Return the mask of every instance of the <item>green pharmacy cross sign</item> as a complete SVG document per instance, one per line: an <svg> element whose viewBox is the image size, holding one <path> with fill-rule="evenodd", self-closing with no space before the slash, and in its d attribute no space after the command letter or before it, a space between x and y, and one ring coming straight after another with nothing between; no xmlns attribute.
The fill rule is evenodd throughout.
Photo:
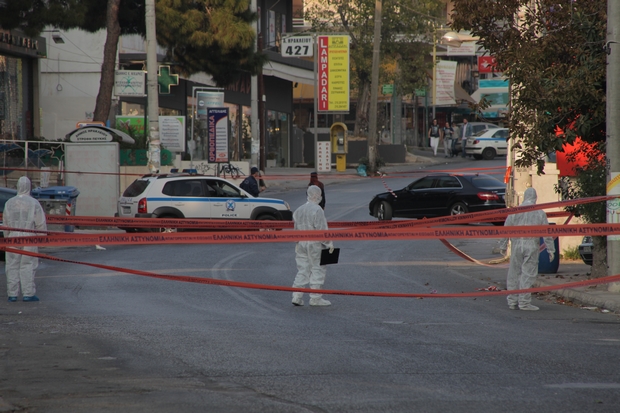
<svg viewBox="0 0 620 413"><path fill-rule="evenodd" d="M170 94L170 86L177 86L179 83L179 75L174 74L170 74L170 66L159 66L158 82L159 88L159 94Z"/></svg>

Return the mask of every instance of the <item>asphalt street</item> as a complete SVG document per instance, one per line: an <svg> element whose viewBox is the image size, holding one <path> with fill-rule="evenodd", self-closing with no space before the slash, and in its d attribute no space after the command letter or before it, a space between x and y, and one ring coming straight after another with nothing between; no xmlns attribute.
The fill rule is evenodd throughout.
<svg viewBox="0 0 620 413"><path fill-rule="evenodd" d="M289 293L160 280L54 261L42 261L37 277L39 303L0 302L0 412L171 412L380 412L615 412L620 401L620 375L616 361L620 342L619 315L587 309L551 294L539 294L533 302L542 308L539 312L509 311L504 297L415 299L331 295L332 307L319 308L291 306ZM340 243L341 263L329 268L325 287L334 290L457 294L505 286L505 264L482 266L460 260L438 241L383 242L366 240ZM237 245L145 245L112 246L100 251L93 247L41 248L41 252L71 260L98 263L168 274L289 287L296 271L292 244ZM328 220L370 221L367 204L373 194L408 184L415 173L427 167L465 168L472 164L458 160L443 165L421 162L388 170L387 179L360 178L350 172L319 177L326 184ZM294 209L304 203L306 180L287 171L277 171L288 178L268 180L269 188L263 195L284 198ZM500 257L494 250L497 240L453 239L454 245L479 260L487 263ZM573 262L562 262L558 274L547 276L557 281L587 274L588 266ZM484 165L501 164L501 159Z"/></svg>

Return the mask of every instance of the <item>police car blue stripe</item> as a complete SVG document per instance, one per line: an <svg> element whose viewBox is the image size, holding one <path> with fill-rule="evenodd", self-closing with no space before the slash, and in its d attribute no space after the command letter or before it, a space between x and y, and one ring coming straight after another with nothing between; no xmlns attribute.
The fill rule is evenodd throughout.
<svg viewBox="0 0 620 413"><path fill-rule="evenodd" d="M158 197L154 198L147 197L147 202L214 202L224 202L230 200L237 202L262 203L268 203L281 205L285 205L284 201L280 200L273 199L259 198L238 198L230 197L232 198L220 197L213 198L199 197L170 197L162 198Z"/></svg>

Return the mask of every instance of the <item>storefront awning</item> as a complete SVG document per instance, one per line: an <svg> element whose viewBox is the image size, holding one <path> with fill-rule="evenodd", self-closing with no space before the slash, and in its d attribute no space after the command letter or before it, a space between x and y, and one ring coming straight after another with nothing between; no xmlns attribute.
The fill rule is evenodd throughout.
<svg viewBox="0 0 620 413"><path fill-rule="evenodd" d="M314 84L314 71L296 67L286 65L278 62L270 61L263 68L263 74L267 76L273 76L293 82L312 85Z"/></svg>

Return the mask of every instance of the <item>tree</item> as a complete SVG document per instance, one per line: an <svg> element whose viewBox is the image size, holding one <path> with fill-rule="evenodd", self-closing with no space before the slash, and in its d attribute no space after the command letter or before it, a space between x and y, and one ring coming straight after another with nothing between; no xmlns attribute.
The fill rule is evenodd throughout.
<svg viewBox="0 0 620 413"><path fill-rule="evenodd" d="M479 43L496 58L498 70L509 77L512 90L510 119L511 139L515 140L520 157L514 164L525 167L537 165L539 174L544 170L544 155L555 150L563 151L564 145L574 143L577 136L590 145L581 146L590 162L578 171L575 180L564 180L557 190L567 199L605 195L606 162L604 156L604 143L606 138L606 55L604 47L606 36L606 0L571 1L545 0L454 0L453 29L470 29L472 34L480 37ZM604 203L568 208L590 223L606 222ZM604 237L594 237L594 263L592 274L596 276L607 275L604 265L605 247Z"/></svg>
<svg viewBox="0 0 620 413"><path fill-rule="evenodd" d="M158 43L167 47L169 59L177 64L178 71L186 75L202 72L212 75L214 82L219 86L226 86L231 83L243 73L256 74L266 61L266 56L254 50L255 36L251 23L258 17L249 10L250 0L157 0L157 33Z"/></svg>
<svg viewBox="0 0 620 413"><path fill-rule="evenodd" d="M178 71L186 75L199 72L205 72L212 75L217 85L227 85L244 71L255 75L266 59L254 51L254 35L250 24L257 16L249 10L249 0L156 0L158 44L168 48L168 58L175 62ZM93 119L104 122L108 119L114 82L114 70L119 36L123 34L139 34L146 36L144 0L22 0L8 2L0 6L0 26L6 29L20 29L32 36L36 36L49 26L65 29L80 29L90 32L96 32L105 28L107 32L99 91Z"/></svg>
<svg viewBox="0 0 620 413"><path fill-rule="evenodd" d="M555 150L561 150L564 143L572 144L577 136L590 143L605 141L606 54L603 48L606 36L606 0L570 1L560 2L556 0L507 0L499 2L494 0L454 0L453 28L471 30L472 35L481 37L479 42L497 61L497 70L504 73L510 80L511 90L511 110L509 115L511 138L515 140L521 158L516 161L517 166L530 166L536 164L540 174L544 166L543 156ZM556 135L556 126L562 130L562 134Z"/></svg>
<svg viewBox="0 0 620 413"><path fill-rule="evenodd" d="M413 2L402 0L385 0L382 9L381 52L382 65L380 83L396 83L396 93L407 94L425 86L427 82L427 71L432 68L432 62L425 64L424 59L432 50L433 23L440 14L443 3L439 0L424 0ZM313 32L334 33L347 33L351 39L350 56L353 75L351 81L353 87L357 92L357 105L354 135L359 136L362 130L367 127L372 63L375 0L327 0L323 2L315 2L306 9L304 18L311 23Z"/></svg>

